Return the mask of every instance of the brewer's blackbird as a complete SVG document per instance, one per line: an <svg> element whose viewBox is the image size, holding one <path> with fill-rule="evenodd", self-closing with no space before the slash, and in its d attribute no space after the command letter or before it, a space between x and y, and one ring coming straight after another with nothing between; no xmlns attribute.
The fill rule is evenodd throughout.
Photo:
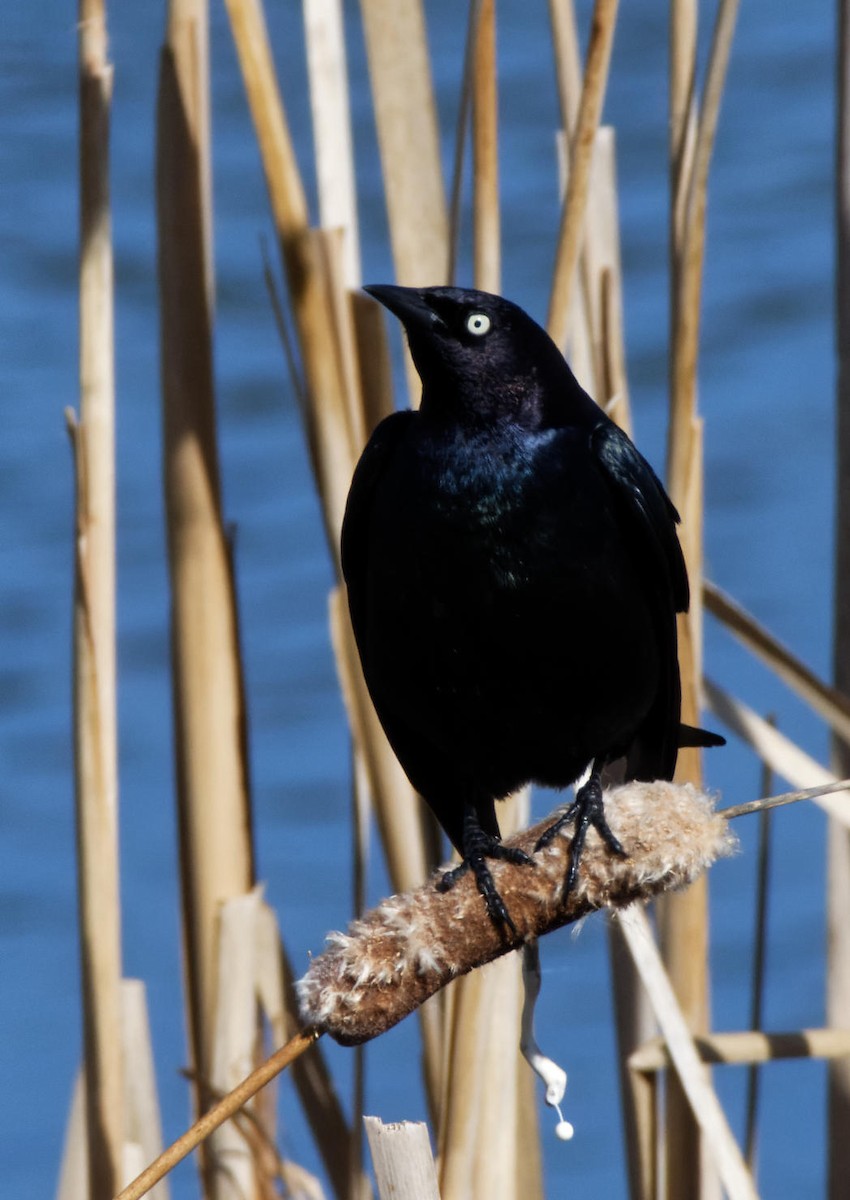
<svg viewBox="0 0 850 1200"><path fill-rule="evenodd" d="M342 530L342 561L353 627L367 684L385 732L404 770L462 856L461 866L443 877L444 888L471 867L492 918L514 928L487 866L487 859L533 860L501 844L494 802L530 782L563 788L591 771L565 815L544 834L538 848L569 822L575 823L566 888L573 886L587 830L593 825L614 853L624 853L604 818L600 772L613 761L624 757L626 779L672 778L679 744L720 744L718 736L681 726L676 614L689 606L687 575L675 528L679 516L649 464L579 385L563 356L544 330L516 305L496 295L452 287L410 288L382 285L364 289L401 319L422 385L421 408L392 414L376 427L354 473Z"/></svg>

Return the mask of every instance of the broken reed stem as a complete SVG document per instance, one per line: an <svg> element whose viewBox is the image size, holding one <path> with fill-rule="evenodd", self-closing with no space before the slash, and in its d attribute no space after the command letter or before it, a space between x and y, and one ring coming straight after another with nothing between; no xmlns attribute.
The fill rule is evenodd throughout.
<svg viewBox="0 0 850 1200"><path fill-rule="evenodd" d="M321 1035L320 1031L308 1028L297 1034L259 1066L236 1087L211 1108L188 1130L168 1148L130 1184L122 1190L115 1200L138 1200L148 1192L167 1174L213 1132L242 1108L253 1096L304 1053Z"/></svg>
<svg viewBox="0 0 850 1200"><path fill-rule="evenodd" d="M554 266L547 323L548 333L562 349L566 344L572 291L583 233L595 136L601 116L618 8L618 0L596 0L582 90L575 131L571 141L569 171Z"/></svg>
<svg viewBox="0 0 850 1200"><path fill-rule="evenodd" d="M69 417L76 475L75 575L73 628L75 793L82 998L89 1195L95 1200L108 1196L121 1184L124 1134L124 1095L121 999L121 935L118 844L117 713L115 635L115 511L113 273L109 177L109 136L112 72L108 59L105 0L81 0L79 7L80 351L80 423Z"/></svg>

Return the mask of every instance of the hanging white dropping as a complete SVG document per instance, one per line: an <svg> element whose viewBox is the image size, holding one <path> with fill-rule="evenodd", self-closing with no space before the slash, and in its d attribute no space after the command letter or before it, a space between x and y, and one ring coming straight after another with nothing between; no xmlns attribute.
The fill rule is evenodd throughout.
<svg viewBox="0 0 850 1200"><path fill-rule="evenodd" d="M555 1129L556 1136L561 1140L570 1140L574 1134L574 1126L564 1119L560 1105L565 1093L567 1082L567 1073L552 1060L541 1053L534 1036L534 1011L541 987L541 971L538 944L535 939L523 946L523 981L525 994L521 1022L521 1036L520 1049L527 1062L544 1083L546 1104L555 1109L559 1119Z"/></svg>

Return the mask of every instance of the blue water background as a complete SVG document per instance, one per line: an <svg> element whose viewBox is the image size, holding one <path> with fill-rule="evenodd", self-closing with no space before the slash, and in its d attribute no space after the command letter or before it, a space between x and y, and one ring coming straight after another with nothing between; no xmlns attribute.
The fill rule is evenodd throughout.
<svg viewBox="0 0 850 1200"><path fill-rule="evenodd" d="M80 1055L70 719L71 463L62 412L77 401L76 29L74 7L32 0L5 12L0 50L0 353L3 401L0 447L0 1157L4 1197L48 1197L54 1192L72 1083ZM822 674L830 663L833 505L833 5L750 2L742 6L711 179L700 384L706 427L707 571ZM326 608L331 572L302 435L261 273L260 238L272 238L260 166L222 6L213 6L218 401L226 514L238 529L238 576L247 678L259 869L299 971L350 911L348 742L327 631ZM116 263L121 837L125 969L146 981L166 1137L181 1133L189 1114L185 1083L176 1073L186 1060L181 996L160 449L153 167L155 89L164 6L112 4L110 22L115 77L112 174ZM629 377L638 443L663 467L666 379L666 5L622 5L605 116L617 129ZM604 923L547 938L538 1037L571 1072L566 1111L578 1130L572 1144L557 1144L543 1115L548 1195L624 1196ZM504 291L543 318L558 214L553 134L557 119L544 4L505 3L500 14ZM791 1029L823 1023L824 818L818 809L797 806L776 815L766 1020L770 1028ZM824 1181L824 1071L817 1063L792 1063L766 1071L760 1162L764 1194L788 1199L822 1194ZM741 825L742 854L712 871L713 1017L716 1028L740 1028L747 1022L756 829ZM707 670L822 758L827 737L807 712L707 618ZM365 278L387 281L391 272L361 37L354 5L349 8ZM423 1117L414 1022L405 1022L370 1051L367 1108L388 1120ZM308 188L314 202L300 13L296 4L270 0L268 9L288 110ZM458 5L428 0L447 163L450 157L464 24ZM707 761L708 779L730 803L758 793L759 767L734 741ZM314 1170L318 1164L288 1083L282 1093L283 1149ZM741 1070L716 1073L734 1128L742 1128ZM346 1095L352 1055L330 1044L325 1049ZM196 1194L193 1168L184 1165L172 1178L176 1200ZM386 882L376 870L369 892L380 896Z"/></svg>

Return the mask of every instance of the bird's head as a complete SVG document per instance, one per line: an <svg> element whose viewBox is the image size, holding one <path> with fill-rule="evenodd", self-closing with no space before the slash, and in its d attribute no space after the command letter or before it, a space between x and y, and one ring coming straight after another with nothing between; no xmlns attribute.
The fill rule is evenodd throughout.
<svg viewBox="0 0 850 1200"><path fill-rule="evenodd" d="M450 418L489 422L504 418L535 428L562 423L570 417L561 409L573 390L586 399L559 350L545 331L517 305L499 296L475 290L452 287L411 288L389 285L373 285L364 289L399 318L406 331L413 360L423 385L422 412L444 413Z"/></svg>

